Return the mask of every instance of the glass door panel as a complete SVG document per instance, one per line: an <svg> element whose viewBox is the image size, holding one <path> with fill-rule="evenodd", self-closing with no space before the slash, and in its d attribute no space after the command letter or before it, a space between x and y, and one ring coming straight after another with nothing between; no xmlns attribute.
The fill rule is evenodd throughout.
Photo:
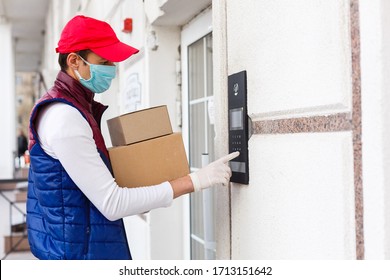
<svg viewBox="0 0 390 280"><path fill-rule="evenodd" d="M214 160L214 140L215 136L214 127L214 122L210 117L209 112L213 107L212 60L212 35L211 33L188 46L188 60L189 110L189 159L191 171L195 171L202 167L205 162L210 162ZM214 198L214 190L213 188L197 193L190 194L190 200L191 252L191 259L215 259L215 245L214 226L215 222L213 196Z"/></svg>

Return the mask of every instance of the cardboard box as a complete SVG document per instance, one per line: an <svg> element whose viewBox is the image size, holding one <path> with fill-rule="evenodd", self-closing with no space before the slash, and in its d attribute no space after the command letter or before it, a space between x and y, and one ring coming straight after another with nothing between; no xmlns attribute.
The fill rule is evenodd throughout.
<svg viewBox="0 0 390 280"><path fill-rule="evenodd" d="M189 174L189 166L183 143L182 136L180 133L174 133L169 135L125 146L109 148L109 152L110 158L115 178L119 186L126 187L136 187L154 185L159 184L165 181L169 181Z"/></svg>
<svg viewBox="0 0 390 280"><path fill-rule="evenodd" d="M167 106L162 106L154 107L147 109L141 110L126 114L107 120L108 127L113 147L114 146L121 146L131 144L142 141L151 139L162 136L167 135L172 133L172 129L167 108Z"/></svg>

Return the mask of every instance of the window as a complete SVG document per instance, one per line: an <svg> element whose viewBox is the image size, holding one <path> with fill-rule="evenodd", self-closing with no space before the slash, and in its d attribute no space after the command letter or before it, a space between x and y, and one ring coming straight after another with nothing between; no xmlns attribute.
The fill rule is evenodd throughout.
<svg viewBox="0 0 390 280"><path fill-rule="evenodd" d="M214 141L215 135L213 121L209 115L209 109L213 107L212 60L212 33L209 34L200 39L188 46L188 105L189 137L189 158L191 171L196 171L204 165L214 160ZM190 199L190 221L191 243L191 259L215 259L215 245L214 226L215 222L213 197L215 191L211 188L198 193L191 194Z"/></svg>

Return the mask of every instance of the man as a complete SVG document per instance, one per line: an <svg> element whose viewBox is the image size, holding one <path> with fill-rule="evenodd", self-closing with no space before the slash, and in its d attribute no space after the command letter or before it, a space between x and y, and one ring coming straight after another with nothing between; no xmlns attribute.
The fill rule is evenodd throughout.
<svg viewBox="0 0 390 280"><path fill-rule="evenodd" d="M54 85L37 103L32 111L30 121L30 139L29 146L31 161L28 190L27 213L28 237L32 253L39 259L131 259L122 218L131 215L142 213L156 208L169 206L174 198L184 194L217 185L228 185L232 170L225 164L239 153L229 155L194 173L170 182L164 182L159 185L134 188L122 188L117 185L112 175L108 154L100 128L101 116L107 107L93 100L94 94L107 91L116 73L115 62L120 62L137 53L138 50L119 41L111 27L105 22L83 16L77 16L68 22L63 31L56 50L59 54L59 63L61 68Z"/></svg>

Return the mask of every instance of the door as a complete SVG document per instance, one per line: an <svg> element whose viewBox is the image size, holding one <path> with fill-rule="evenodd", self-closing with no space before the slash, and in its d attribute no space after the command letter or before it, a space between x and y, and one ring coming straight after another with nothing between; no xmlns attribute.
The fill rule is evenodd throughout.
<svg viewBox="0 0 390 280"><path fill-rule="evenodd" d="M188 156L191 170L193 172L210 162L214 160L214 140L215 136L213 114L213 90L212 75L213 77L212 50L211 10L206 13L201 15L188 25L183 31L183 36L182 45L183 53L182 60L184 65L183 70L183 137L187 145ZM215 214L213 200L214 192L212 188L198 193L191 194L189 200L189 254L191 259L215 259L214 212Z"/></svg>

